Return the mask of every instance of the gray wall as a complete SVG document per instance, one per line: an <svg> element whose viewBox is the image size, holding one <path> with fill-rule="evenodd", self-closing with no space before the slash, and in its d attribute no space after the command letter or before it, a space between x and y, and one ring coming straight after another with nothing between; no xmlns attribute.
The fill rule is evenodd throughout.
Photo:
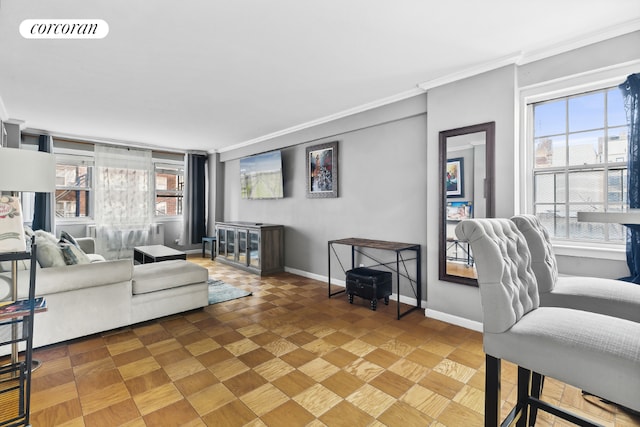
<svg viewBox="0 0 640 427"><path fill-rule="evenodd" d="M496 123L495 159L497 175L495 186L496 216L511 216L513 212L513 179L500 179L500 176L510 177L514 176L514 146L515 66L509 66L430 90L428 94L428 164L427 182L438 182L438 139L440 131L492 121ZM438 280L438 261L439 195L437 186L426 186L428 193L427 204L429 208L426 216L428 241L428 292L427 297L428 309L454 316L480 322L482 318L478 288L445 282Z"/></svg>
<svg viewBox="0 0 640 427"><path fill-rule="evenodd" d="M243 220L284 224L286 228L285 264L289 268L320 277L326 276L327 240L345 237L359 237L420 243L423 247L423 277L427 314L476 326L482 319L478 288L438 281L438 224L439 220L438 167L438 133L443 130L492 121L496 123L495 185L496 217L509 217L521 210L517 202L519 125L519 91L521 87L639 59L640 31L522 66L511 65L429 90L427 95L414 97L397 103L233 151L220 153L220 160L224 166L224 190L216 194L224 200L223 215L216 220ZM249 201L240 199L239 172L239 157L280 148L284 149L285 199L272 201ZM305 146L334 140L340 141L340 197L336 199L306 199L305 194ZM559 256L560 273L615 277L625 267L622 261L584 259Z"/></svg>
<svg viewBox="0 0 640 427"><path fill-rule="evenodd" d="M427 210L426 173L426 98L422 95L382 108L389 113L381 116L378 111L318 127L310 133L296 137L289 135L281 143L286 144L297 143L283 149L285 198L278 200L244 200L240 198L239 157L224 162L224 218L217 219L253 221L285 225L285 264L287 268L321 276L327 276L327 242L334 239L357 237L415 243L425 246L426 240L425 214ZM306 168L305 157L306 147L330 141L339 141L339 198L311 199L306 197ZM336 264L332 259L332 276L340 280L342 272L333 268ZM251 154L243 150L237 157ZM271 142L270 149L279 147ZM423 273L423 289L426 277Z"/></svg>

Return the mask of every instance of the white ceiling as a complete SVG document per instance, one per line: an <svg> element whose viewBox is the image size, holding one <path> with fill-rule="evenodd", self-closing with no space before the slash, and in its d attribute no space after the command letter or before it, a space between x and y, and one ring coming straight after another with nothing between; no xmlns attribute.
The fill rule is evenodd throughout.
<svg viewBox="0 0 640 427"><path fill-rule="evenodd" d="M343 0L69 0L0 0L0 116L26 121L26 128L44 130L55 134L204 151L225 150L266 138L270 135L330 117L419 93L417 84L432 82L486 64L504 62L504 58L522 54L520 63L535 59L548 52L555 52L640 29L640 2L634 0ZM21 38L18 28L23 20L39 18L100 18L109 24L109 34L102 40L34 40Z"/></svg>

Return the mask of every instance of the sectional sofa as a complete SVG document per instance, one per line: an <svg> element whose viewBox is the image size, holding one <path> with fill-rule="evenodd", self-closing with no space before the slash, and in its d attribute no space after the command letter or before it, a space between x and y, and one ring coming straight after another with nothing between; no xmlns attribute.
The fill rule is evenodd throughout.
<svg viewBox="0 0 640 427"><path fill-rule="evenodd" d="M105 261L95 256L93 262L71 265L62 265L43 268L38 263L36 275L36 296L46 297L48 311L36 314L34 322L34 348L68 340L206 306L208 302L208 269L184 260L165 261L157 263L134 265L131 259ZM28 292L29 272L25 263L18 266L18 298L25 298ZM10 296L11 272L4 264L0 273L0 302ZM77 239L78 246L88 253L93 253L94 243L91 238ZM10 327L0 325L0 336L10 334ZM9 345L0 348L0 354L10 353Z"/></svg>

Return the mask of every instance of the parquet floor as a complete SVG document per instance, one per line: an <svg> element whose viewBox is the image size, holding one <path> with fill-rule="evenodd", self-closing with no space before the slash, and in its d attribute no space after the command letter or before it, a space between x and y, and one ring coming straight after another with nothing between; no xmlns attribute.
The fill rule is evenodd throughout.
<svg viewBox="0 0 640 427"><path fill-rule="evenodd" d="M33 375L32 424L37 427L56 426L446 426L463 427L483 425L484 359L481 334L424 317L424 312L414 312L400 320L395 320L395 301L372 312L367 302L357 298L351 306L345 296L327 298L326 283L286 273L261 278L199 257L188 258L208 268L211 276L252 291L252 296L38 350L33 354L44 363ZM609 405L585 400L577 389L547 379L543 397L613 427L640 426L640 419ZM515 366L503 363L503 412L508 411L515 399ZM564 426L568 424L541 413L537 426Z"/></svg>

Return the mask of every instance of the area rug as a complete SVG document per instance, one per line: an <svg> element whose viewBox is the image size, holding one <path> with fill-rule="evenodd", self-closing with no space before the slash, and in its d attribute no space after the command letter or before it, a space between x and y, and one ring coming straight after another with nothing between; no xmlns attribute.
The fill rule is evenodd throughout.
<svg viewBox="0 0 640 427"><path fill-rule="evenodd" d="M222 281L211 278L208 279L208 297L210 305L251 295L252 292L237 288Z"/></svg>

